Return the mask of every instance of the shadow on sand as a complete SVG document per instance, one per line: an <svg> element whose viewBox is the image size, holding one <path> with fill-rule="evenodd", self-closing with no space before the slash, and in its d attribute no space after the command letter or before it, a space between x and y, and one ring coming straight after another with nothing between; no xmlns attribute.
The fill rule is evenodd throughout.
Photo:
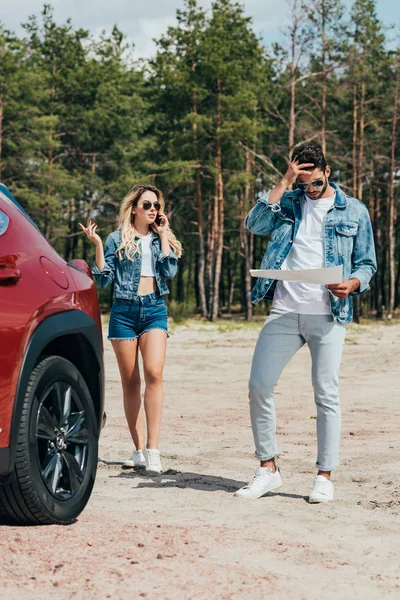
<svg viewBox="0 0 400 600"><path fill-rule="evenodd" d="M138 488L148 487L155 488L163 488L172 487L184 489L189 488L204 491L224 491L230 493L234 492L247 483L217 476L178 471L170 469L159 475L153 475L142 470L125 470L118 474L110 477L126 478L131 479L135 478L145 479L138 484Z"/></svg>
<svg viewBox="0 0 400 600"><path fill-rule="evenodd" d="M133 479L140 478L141 480L137 487L140 488L171 488L171 487L184 489L188 488L203 491L223 491L232 494L248 482L239 481L218 476L187 472L182 472L171 469L165 472L161 475L151 475L142 470L137 471L129 469L123 471L117 475L113 475L110 477ZM301 499L308 501L308 496L279 492L269 492L262 497L272 497L279 496L284 498Z"/></svg>

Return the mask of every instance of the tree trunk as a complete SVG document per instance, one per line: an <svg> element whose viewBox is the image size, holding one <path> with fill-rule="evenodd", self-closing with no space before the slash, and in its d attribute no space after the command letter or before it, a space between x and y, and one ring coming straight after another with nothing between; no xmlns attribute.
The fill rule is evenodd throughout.
<svg viewBox="0 0 400 600"><path fill-rule="evenodd" d="M205 255L204 232L204 226L203 211L200 172L199 165L196 168L196 194L198 213L198 224L199 246L199 252L198 285L201 313L204 318L207 318L207 303L205 287ZM196 159L197 163L198 159Z"/></svg>
<svg viewBox="0 0 400 600"><path fill-rule="evenodd" d="M398 245L397 258L397 271L395 289L395 307L394 307L396 310L399 306L400 302L400 244Z"/></svg>
<svg viewBox="0 0 400 600"><path fill-rule="evenodd" d="M396 238L396 222L397 216L394 187L395 181L396 159L396 141L398 113L399 81L399 74L400 50L398 50L396 65L396 74L395 93L393 110L392 129L391 148L390 171L389 175L388 214L389 218L388 229L388 237L389 287L388 310L388 319L392 319L395 301L395 260Z"/></svg>
<svg viewBox="0 0 400 600"><path fill-rule="evenodd" d="M385 250L385 236L383 231L382 236L383 240L381 258L381 284L382 306L382 313L386 312L387 302L386 276L387 261L386 259L387 253Z"/></svg>
<svg viewBox="0 0 400 600"><path fill-rule="evenodd" d="M359 153L358 176L358 199L362 202L363 194L364 160L364 141L365 119L365 82L362 80L361 87L360 112L359 135Z"/></svg>
<svg viewBox="0 0 400 600"><path fill-rule="evenodd" d="M354 82L353 89L353 149L352 153L353 169L353 196L356 197L357 193L358 176L357 161L357 144L358 116L357 93L357 84L358 83ZM359 323L360 309L360 300L358 296L355 296L353 302L353 318L356 323Z"/></svg>
<svg viewBox="0 0 400 600"><path fill-rule="evenodd" d="M188 267L188 269L186 285L186 290L184 296L185 304L188 305L191 297L191 291L194 271L193 268ZM192 265L193 263L192 257L193 253L192 254L192 249L190 246L190 250L189 253L186 258L187 259L186 261L188 265Z"/></svg>
<svg viewBox="0 0 400 600"><path fill-rule="evenodd" d="M198 274L199 268L199 257L197 254L195 268L194 286L195 296L195 300L196 310L199 311L201 307L201 303L199 290L198 286L199 280Z"/></svg>
<svg viewBox="0 0 400 600"><path fill-rule="evenodd" d="M356 197L357 193L357 144L358 116L357 93L357 84L354 80L353 89L353 141L352 156L353 176L352 189L353 197Z"/></svg>
<svg viewBox="0 0 400 600"><path fill-rule="evenodd" d="M218 216L218 212L215 211L215 196L214 199L214 203L209 205L209 223L207 264L208 276L208 303L209 309L208 318L211 319L211 315L213 303L214 293L215 267L215 249L216 245L215 232L217 225L216 220Z"/></svg>
<svg viewBox="0 0 400 600"><path fill-rule="evenodd" d="M236 279L232 278L229 288L228 310L229 315L231 315L232 311L232 307L234 294L235 286L235 280Z"/></svg>
<svg viewBox="0 0 400 600"><path fill-rule="evenodd" d="M221 124L222 122L222 82L218 78L217 85L217 108L216 131L216 155L215 164L216 180L215 185L214 208L213 233L214 247L214 262L215 266L214 271L212 302L210 306L210 320L213 321L217 320L219 309L219 291L221 272L224 233L224 204L222 170Z"/></svg>
<svg viewBox="0 0 400 600"><path fill-rule="evenodd" d="M203 208L201 184L200 161L199 157L197 131L198 126L195 118L193 124L193 130L194 152L196 164L195 170L196 190L196 201L198 217L199 254L197 282L200 301L201 314L205 318L207 318L207 304L205 286L205 256L204 233L204 227ZM192 95L192 106L193 114L197 117L197 96L195 91ZM192 59L192 72L195 72L195 61Z"/></svg>
<svg viewBox="0 0 400 600"><path fill-rule="evenodd" d="M228 294L227 310L228 314L231 314L231 293L232 284L234 281L234 277L232 271L232 253L230 236L227 236L225 241L228 248L224 255L223 260L223 273L226 273L227 280ZM221 284L221 304L224 305L225 303L224 284L223 286L224 277L222 277Z"/></svg>
<svg viewBox="0 0 400 600"><path fill-rule="evenodd" d="M381 196L377 185L375 186L374 193L375 193L374 212L374 227L377 258L377 271L375 279L376 293L376 312L377 318L382 318L383 314L383 310L382 306L383 302L382 293L382 270L383 266L382 262L382 241L381 218Z"/></svg>

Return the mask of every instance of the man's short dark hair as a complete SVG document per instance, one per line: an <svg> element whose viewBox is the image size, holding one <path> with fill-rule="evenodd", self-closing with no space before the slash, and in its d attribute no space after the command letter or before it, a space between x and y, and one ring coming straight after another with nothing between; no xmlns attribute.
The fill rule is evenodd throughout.
<svg viewBox="0 0 400 600"><path fill-rule="evenodd" d="M314 168L317 168L325 172L327 164L321 145L314 143L310 143L299 146L293 153L291 159L293 161L297 160L299 164L312 163L314 164Z"/></svg>

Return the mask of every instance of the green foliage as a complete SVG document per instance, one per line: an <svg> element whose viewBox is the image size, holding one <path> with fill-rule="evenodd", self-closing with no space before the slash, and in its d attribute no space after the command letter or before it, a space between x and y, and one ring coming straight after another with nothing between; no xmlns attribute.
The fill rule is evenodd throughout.
<svg viewBox="0 0 400 600"><path fill-rule="evenodd" d="M31 18L24 26L25 35L20 38L0 27L0 178L26 207L46 236L66 259L81 257L93 262L94 249L78 230L77 222L93 217L103 238L115 228L120 202L131 187L140 182L153 183L163 190L172 227L185 248L177 278L171 284L170 314L176 322L185 320L201 307L200 283L202 267L206 303L210 302L215 263L212 252L218 236L222 237L223 247L220 293L221 310L246 307L245 283L248 264L258 266L267 242L264 237L246 238L242 220L258 192L270 189L280 178L287 166L291 84L295 83L295 145L307 140L323 140L323 111L327 152L335 179L348 193L360 189L375 223L380 273L364 312L387 305L387 273L388 187L395 83L396 53L387 48L387 36L376 14L376 0L355 0L348 23L341 0L313 0L292 2L292 26L298 16L296 39L291 29L288 45L265 47L256 34L242 4L233 0L215 0L210 11L204 11L196 0L186 0L174 23L157 41L157 53L151 61L134 62L132 48L117 27L96 39L70 22L56 23L52 8L45 5L40 15ZM219 219L215 209L216 185L222 184L223 219ZM400 231L397 226L397 289L400 285L399 265ZM111 302L110 289L100 293L105 306ZM265 314L265 304L254 308L254 314Z"/></svg>
<svg viewBox="0 0 400 600"><path fill-rule="evenodd" d="M184 303L179 303L175 300L171 300L168 304L168 312L173 322L177 324L181 324L186 321L190 319L195 315L196 311L196 306L194 302Z"/></svg>

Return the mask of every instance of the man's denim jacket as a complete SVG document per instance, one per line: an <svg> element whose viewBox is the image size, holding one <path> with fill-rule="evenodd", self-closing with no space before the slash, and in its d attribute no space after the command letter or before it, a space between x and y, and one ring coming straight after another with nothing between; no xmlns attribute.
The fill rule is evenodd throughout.
<svg viewBox="0 0 400 600"><path fill-rule="evenodd" d="M367 208L360 201L348 196L336 185L331 183L336 192L335 204L328 212L324 220L325 234L325 267L343 265L343 280L357 278L360 282L359 289L344 299L339 299L329 292L332 314L335 320L344 323L351 322L353 313L352 296L360 294L368 290L370 280L376 271L376 260L372 227ZM302 218L302 209L305 199L305 194L301 190L287 191L278 204L268 204L268 195L261 196L246 218L246 227L255 234L264 235L271 233L270 239L260 267L262 269L280 269L292 247ZM276 284L276 280L259 278L252 291L252 302L256 304L265 298L272 298Z"/></svg>
<svg viewBox="0 0 400 600"><path fill-rule="evenodd" d="M127 258L125 250L121 250L122 258L121 260L116 253L117 248L121 245L121 234L119 229L110 234L107 238L104 248L105 267L101 273L96 263L93 267L92 272L96 281L100 288L104 288L114 281L114 299L133 299L137 296L141 275L142 256L141 253L135 253L131 260ZM152 238L150 246L152 250L157 284L160 294L163 295L170 293L166 284L166 278L173 278L177 272L177 258L171 247L170 255L168 257L161 249L161 242L159 237L155 232L151 232Z"/></svg>

